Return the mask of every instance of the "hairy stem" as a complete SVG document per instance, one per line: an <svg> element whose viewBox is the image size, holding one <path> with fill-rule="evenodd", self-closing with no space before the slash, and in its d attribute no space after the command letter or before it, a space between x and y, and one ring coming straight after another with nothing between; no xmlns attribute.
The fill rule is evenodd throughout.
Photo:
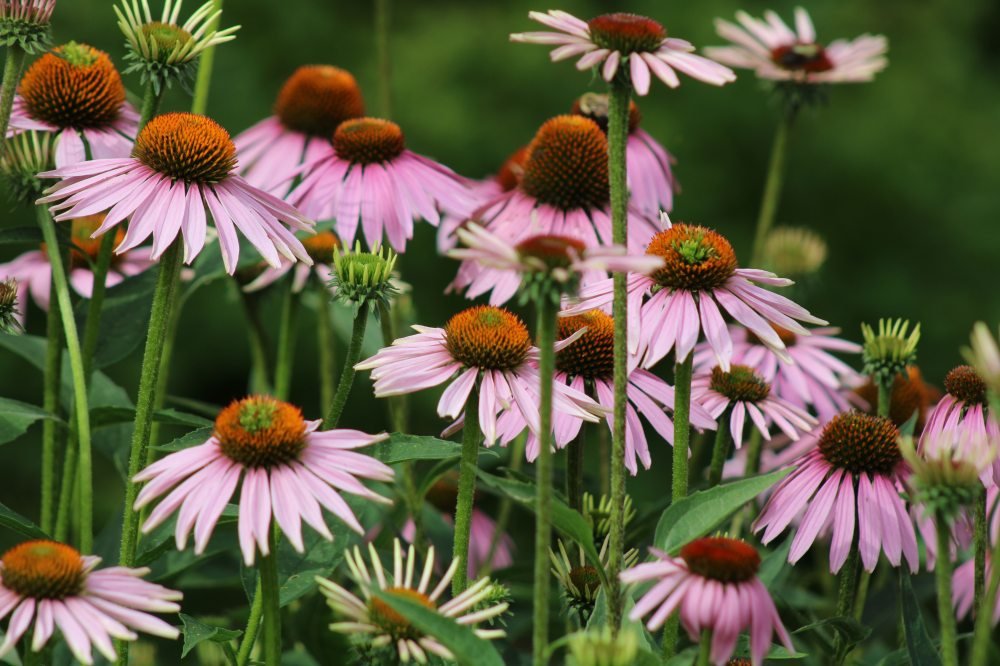
<svg viewBox="0 0 1000 666"><path fill-rule="evenodd" d="M860 565L860 561L857 538L856 536L847 558L839 573L838 582L838 594L835 617L847 617L852 616L855 602ZM844 663L849 653L849 648L838 633L835 643L835 664L840 665Z"/></svg>
<svg viewBox="0 0 1000 666"><path fill-rule="evenodd" d="M0 157L2 157L6 148L7 134L12 108L26 53L18 44L10 44L7 49L0 92Z"/></svg>
<svg viewBox="0 0 1000 666"><path fill-rule="evenodd" d="M473 388L466 403L463 430L462 450L459 473L458 492L455 512L453 557L458 558L460 562L452 582L452 596L458 595L466 589L468 581L468 557L471 528L471 518L474 505L474 498L479 449L482 439L479 423L478 408L479 402L477 389Z"/></svg>
<svg viewBox="0 0 1000 666"><path fill-rule="evenodd" d="M987 507L987 498L985 492L980 492L980 496L975 500L974 509L974 613L975 617L984 612L983 599L985 593L986 579L986 560L989 537L988 532Z"/></svg>
<svg viewBox="0 0 1000 666"><path fill-rule="evenodd" d="M675 365L674 433L672 483L672 502L677 502L688 495L688 460L690 444L690 412L693 354L689 354L687 358Z"/></svg>
<svg viewBox="0 0 1000 666"><path fill-rule="evenodd" d="M202 52L200 58L191 112L197 114L206 114L208 97L215 57L215 45ZM206 33L217 29L221 18L221 14L210 24L205 26ZM221 11L223 7L223 0L214 0L214 11Z"/></svg>
<svg viewBox="0 0 1000 666"><path fill-rule="evenodd" d="M783 184L784 167L788 135L796 114L794 108L784 110L778 125L772 146L761 206L759 211L752 255L752 266L761 266L764 260L763 251L767 237L774 223Z"/></svg>
<svg viewBox="0 0 1000 666"><path fill-rule="evenodd" d="M254 596L245 630L236 655L236 662L237 666L248 666L251 655L261 624L261 619L263 612L263 601L261 577L258 575Z"/></svg>
<svg viewBox="0 0 1000 666"><path fill-rule="evenodd" d="M950 548L950 536L951 532L948 520L939 514L936 518L937 548L938 557L935 566L936 587L941 637L941 654L943 666L958 666L957 633L956 620L952 604L952 582L953 564L949 556ZM985 613L988 617L991 613Z"/></svg>
<svg viewBox="0 0 1000 666"><path fill-rule="evenodd" d="M987 666L990 651L993 625L992 621L993 613L988 611L996 606L998 590L1000 592L1000 548L993 548L990 564L990 579L988 588L983 598L983 608L987 612L980 612L976 615L973 639L972 655L970 661L970 666Z"/></svg>
<svg viewBox="0 0 1000 666"><path fill-rule="evenodd" d="M718 420L718 424L709 471L708 480L708 486L713 487L717 485L721 482L724 466L729 454L731 446L731 439L727 425L731 410L727 410Z"/></svg>
<svg viewBox="0 0 1000 666"><path fill-rule="evenodd" d="M264 639L264 666L280 666L282 653L280 601L277 558L277 538L273 529L269 537L270 543L270 555L261 557L259 567L260 589L260 595L262 599Z"/></svg>
<svg viewBox="0 0 1000 666"><path fill-rule="evenodd" d="M288 400L293 370L300 299L300 295L294 292L290 281L283 301L280 319L278 342L275 371L274 396L280 400Z"/></svg>
<svg viewBox="0 0 1000 666"><path fill-rule="evenodd" d="M344 410L355 376L355 366L359 360L368 318L368 304L359 306L353 325L351 340L345 358L344 364L339 382L323 423L323 429L328 430L336 428Z"/></svg>
<svg viewBox="0 0 1000 666"><path fill-rule="evenodd" d="M756 476L760 472L760 468L763 438L761 432L754 427L750 433L747 445L747 458L745 476Z"/></svg>
<svg viewBox="0 0 1000 666"><path fill-rule="evenodd" d="M59 410L61 377L62 346L61 320L55 284L50 285L50 307L47 316L47 334L46 357L43 384L43 409L49 414L56 416ZM41 509L40 526L43 531L51 535L55 526L57 457L58 441L62 428L54 419L45 419L43 423L41 465Z"/></svg>
<svg viewBox="0 0 1000 666"><path fill-rule="evenodd" d="M878 394L877 401L877 415L882 417L889 418L891 407L891 397L893 378L885 380L881 380L877 382Z"/></svg>

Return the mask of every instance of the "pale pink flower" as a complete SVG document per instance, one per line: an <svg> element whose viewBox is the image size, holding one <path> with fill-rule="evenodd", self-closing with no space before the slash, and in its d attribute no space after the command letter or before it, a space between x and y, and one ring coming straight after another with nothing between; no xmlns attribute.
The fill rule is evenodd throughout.
<svg viewBox="0 0 1000 666"><path fill-rule="evenodd" d="M56 0L0 0L0 20L24 21L40 25L49 24L56 5Z"/></svg>
<svg viewBox="0 0 1000 666"><path fill-rule="evenodd" d="M755 532L763 531L762 543L774 541L795 519L799 519L787 560L794 565L820 536L831 533L830 570L835 573L844 565L856 536L862 564L866 571L873 572L882 551L893 566L900 566L903 556L914 573L918 565L918 552L914 527L901 496L909 474L898 445L899 431L889 419L851 411L836 417L825 426L815 448L797 461L793 472L779 483L753 526Z"/></svg>
<svg viewBox="0 0 1000 666"><path fill-rule="evenodd" d="M813 23L806 10L800 7L795 9L795 30L791 29L773 10L765 12L763 21L741 11L735 14L740 26L721 19L716 19L716 28L719 35L732 43L727 46L705 48L705 54L723 64L739 68L752 69L758 77L771 80L814 84L868 82L887 66L887 39L883 36L863 35L853 40L839 39L825 46L817 40Z"/></svg>
<svg viewBox="0 0 1000 666"><path fill-rule="evenodd" d="M626 13L615 13L600 15L586 22L562 11L552 10L545 13L530 12L529 17L555 31L520 33L510 35L512 41L556 46L549 56L554 61L580 56L575 65L581 71L600 65L600 74L608 83L614 79L620 67L627 66L631 82L637 94L644 97L648 92L653 74L671 88L681 85L676 70L708 84L720 86L735 80L735 75L730 69L708 59L694 54L695 47L686 40L667 36L667 31L661 24L647 17Z"/></svg>
<svg viewBox="0 0 1000 666"><path fill-rule="evenodd" d="M946 393L929 413L920 438L921 446L945 432L954 431L961 442L976 442L988 438L1000 442L1000 424L989 406L986 383L972 366L962 365L951 370L946 376L944 383ZM994 483L1000 480L1000 463L994 462L991 469L985 470L984 483L989 479Z"/></svg>
<svg viewBox="0 0 1000 666"><path fill-rule="evenodd" d="M26 642L23 650L38 653L43 650L58 628L75 660L91 666L94 648L109 661L117 659L113 640L133 641L138 639L136 631L174 640L179 636L178 630L150 613L178 613L183 594L141 579L150 569L118 567L96 569L102 558L82 555L72 547L52 541L37 540L22 543L8 550L0 561L0 619L10 616L3 642L0 646L0 657L9 654L21 638L30 636L30 644Z"/></svg>
<svg viewBox="0 0 1000 666"><path fill-rule="evenodd" d="M790 636L782 623L769 592L757 576L760 565L760 556L754 547L741 540L722 537L699 538L684 546L676 558L653 547L649 551L656 557L655 561L640 564L620 573L621 580L626 583L651 583L650 587L636 603L629 616L634 622L652 613L646 624L650 632L659 629L673 613L678 612L682 624L693 641L697 642L705 630L712 633L710 660L714 664L725 664L734 652L741 632L748 632L752 663L759 666L770 648L774 635L788 651L795 651Z"/></svg>
<svg viewBox="0 0 1000 666"><path fill-rule="evenodd" d="M333 538L321 512L324 507L359 534L365 532L340 492L346 492L374 502L391 502L365 487L359 479L391 482L393 470L374 458L352 451L386 439L387 434L370 435L354 430L319 431L320 421L305 421L298 408L271 398L255 396L235 401L218 414L212 436L205 443L170 454L136 474L133 481L146 483L137 498L134 509L139 510L164 495L141 528L146 534L177 513L175 536L177 548L182 551L193 528L195 554L203 553L223 510L242 481L239 503L238 536L245 564L253 565L256 549L268 556L272 516L291 545L303 553L302 520L328 540Z"/></svg>
<svg viewBox="0 0 1000 666"><path fill-rule="evenodd" d="M40 174L44 178L60 179L37 204L50 204L56 220L72 219L108 211L102 225L93 234L101 234L129 219L127 232L115 252L122 254L153 236L151 259L157 260L179 235L184 243L184 263L191 263L204 247L207 236L206 206L215 225L226 272L234 274L239 256L238 228L271 266L280 266L279 255L311 265L312 261L302 244L284 224L310 232L314 223L281 200L254 187L234 173L237 152L226 130L207 117L186 113L170 113L153 118L139 134L132 157L94 160Z"/></svg>

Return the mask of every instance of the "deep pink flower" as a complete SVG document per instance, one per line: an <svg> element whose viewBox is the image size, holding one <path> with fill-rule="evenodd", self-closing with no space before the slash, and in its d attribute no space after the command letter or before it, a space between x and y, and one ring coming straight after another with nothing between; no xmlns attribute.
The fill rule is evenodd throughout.
<svg viewBox="0 0 1000 666"><path fill-rule="evenodd" d="M302 520L328 540L333 538L320 509L325 508L361 535L365 531L339 492L347 492L375 502L390 502L364 486L359 479L392 481L393 470L376 459L353 451L388 438L386 434L372 435L352 430L319 431L320 421L305 421L297 407L270 398L255 396L232 402L216 419L214 433L205 443L170 454L146 468L133 478L137 482L147 482L135 502L136 511L164 495L141 529L147 534L176 512L178 516L175 534L177 548L182 551L193 528L195 553L202 554L225 507L241 482L238 529L241 550L248 567L254 563L256 549L268 555L272 516L294 548L303 553Z"/></svg>
<svg viewBox="0 0 1000 666"><path fill-rule="evenodd" d="M752 661L755 666L761 664L770 647L774 634L789 651L794 651L792 641L779 616L769 592L757 576L761 560L755 548L741 540L722 537L698 538L682 548L678 558L651 547L655 561L641 564L622 572L620 576L624 583L649 583L653 584L636 603L629 617L635 622L653 612L646 624L650 631L658 630L674 612L679 612L681 622L693 641L698 641L703 631L711 631L712 637L710 660L715 664L725 664L733 654L740 634L745 631L749 633Z"/></svg>

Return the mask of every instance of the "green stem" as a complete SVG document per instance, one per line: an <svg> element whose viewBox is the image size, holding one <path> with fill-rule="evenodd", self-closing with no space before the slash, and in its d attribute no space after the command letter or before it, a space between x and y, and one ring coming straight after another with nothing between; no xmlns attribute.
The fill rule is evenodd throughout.
<svg viewBox="0 0 1000 666"><path fill-rule="evenodd" d="M38 206L36 210L52 271L52 278L60 313L70 364L74 396L73 414L78 447L79 477L77 481L79 490L79 504L81 523L80 551L90 554L93 544L93 495L91 449L91 437L86 377L81 346L75 319L62 257L59 247L54 223L46 207Z"/></svg>
<svg viewBox="0 0 1000 666"><path fill-rule="evenodd" d="M293 292L290 282L283 301L280 322L275 372L274 395L280 400L288 400L294 363L294 355L297 333L297 327L300 299L300 295Z"/></svg>
<svg viewBox="0 0 1000 666"><path fill-rule="evenodd" d="M756 476L760 470L761 457L763 440L761 432L757 429L753 428L750 433L749 439L747 445L747 459L745 476Z"/></svg>
<svg viewBox="0 0 1000 666"><path fill-rule="evenodd" d="M994 548L991 557L989 586L983 599L983 608L986 612L980 612L976 615L973 639L972 655L970 661L970 666L986 666L989 658L993 625L992 621L993 613L989 610L994 608L997 601L997 595L1000 590L1000 548Z"/></svg>
<svg viewBox="0 0 1000 666"><path fill-rule="evenodd" d="M4 154L6 145L7 135L12 108L26 53L21 47L12 43L7 49L0 92L0 157Z"/></svg>
<svg viewBox="0 0 1000 666"><path fill-rule="evenodd" d="M752 255L752 266L761 266L764 260L763 251L767 237L774 223L783 183L784 166L788 135L796 114L794 107L783 112L778 125L772 146L762 202L759 212Z"/></svg>
<svg viewBox="0 0 1000 666"><path fill-rule="evenodd" d="M477 576L487 576L491 571L494 558L508 526L513 506L513 501L508 495L504 495L500 501L495 528L486 560L482 564ZM523 433L516 437L510 449L510 457L508 465L509 470L516 474L520 472L524 464L526 441L526 435Z"/></svg>
<svg viewBox="0 0 1000 666"><path fill-rule="evenodd" d="M558 301L545 294L539 299L538 306L537 339L539 351L539 376L541 382L539 404L539 450L536 462L536 525L534 571L533 620L533 666L545 666L548 648L550 573L550 557L552 520L553 468L552 439L552 415L553 383L555 368L555 332L558 309Z"/></svg>
<svg viewBox="0 0 1000 666"><path fill-rule="evenodd" d="M268 353L265 330L260 319L258 295L254 293L249 294L242 291L235 281L233 283L239 295L247 325L247 334L251 360L251 367L249 381L249 389L252 394L267 394L271 392L270 386ZM327 400L321 404L329 404Z"/></svg>
<svg viewBox="0 0 1000 666"><path fill-rule="evenodd" d="M277 554L277 541L275 533L272 529L270 536L270 554L266 556L261 556L259 567L259 577L261 581L261 594L263 610L264 648L264 666L281 666L281 634L280 591L278 575Z"/></svg>
<svg viewBox="0 0 1000 666"><path fill-rule="evenodd" d="M728 422L731 412L727 409L721 417L717 420L718 424L709 471L708 480L709 487L713 487L717 485L721 482L724 466L729 454L731 446L731 438L729 434ZM756 431L756 427L752 430Z"/></svg>
<svg viewBox="0 0 1000 666"><path fill-rule="evenodd" d="M339 383L324 420L323 429L328 430L335 428L338 424L346 404L355 376L355 365L359 362L368 316L368 305L364 304L359 306L353 325L351 340L346 355Z"/></svg>
<svg viewBox="0 0 1000 666"><path fill-rule="evenodd" d="M319 302L317 310L318 325L317 330L317 347L319 366L320 404L327 405L332 401L334 393L335 357L334 349L335 341L331 321L330 294L324 284L319 284L317 288L317 295Z"/></svg>
<svg viewBox="0 0 1000 666"><path fill-rule="evenodd" d="M84 329L82 350L86 378L90 379L93 369L93 359L99 338L101 316L107 288L107 277L110 269L116 237L114 229L102 235L95 264L93 270L93 285L91 297L89 301Z"/></svg>
<svg viewBox="0 0 1000 666"><path fill-rule="evenodd" d="M859 575L859 580L853 610L853 616L856 621L861 622L863 616L872 577L872 573L862 570Z"/></svg>
<svg viewBox="0 0 1000 666"><path fill-rule="evenodd" d="M699 652L697 660L697 666L710 666L710 660L712 641L712 632L709 630L703 630L701 636L699 646Z"/></svg>
<svg viewBox="0 0 1000 666"><path fill-rule="evenodd" d="M459 564L452 582L452 593L455 597L466 589L468 582L468 556L471 528L471 519L473 508L479 448L482 441L482 434L480 429L478 411L479 402L477 390L474 386L465 407L465 415L463 427L463 437L458 486L458 493L455 511L453 557L459 558Z"/></svg>
<svg viewBox="0 0 1000 666"><path fill-rule="evenodd" d="M950 548L950 530L948 520L939 515L936 520L937 546L938 555L935 566L936 588L940 624L942 661L943 666L958 666L957 635L956 621L952 603L952 579L953 565L949 556ZM989 617L991 613L983 613Z"/></svg>
<svg viewBox="0 0 1000 666"><path fill-rule="evenodd" d="M236 659L237 666L247 666L261 625L261 619L263 612L263 600L261 578L262 577L258 576L254 596L245 630L238 651Z"/></svg>
<svg viewBox="0 0 1000 666"><path fill-rule="evenodd" d="M171 363L181 316L185 300L183 296L178 295L176 303L171 309L162 351L157 379L153 409L154 414L163 409L167 397ZM151 426L145 466L152 464L156 457L156 447L159 442L160 422L154 420ZM145 506L141 514L145 517L145 513L150 508Z"/></svg>
<svg viewBox="0 0 1000 666"><path fill-rule="evenodd" d="M58 505L53 536L58 542L67 542L69 535L71 514L74 503L75 489L77 476L78 446L68 446L65 451L58 498Z"/></svg>
<svg viewBox="0 0 1000 666"><path fill-rule="evenodd" d="M691 390L693 354L689 354L687 358L675 365L674 432L672 481L672 502L677 502L688 495L688 461L690 441L690 428L689 424L690 414Z"/></svg>
<svg viewBox="0 0 1000 666"><path fill-rule="evenodd" d="M979 614L984 612L983 599L986 583L986 553L988 545L987 497L985 492L981 492L979 497L975 500L974 509L974 614L977 618ZM950 551L945 551L942 557L947 555ZM986 614L990 614L987 610Z"/></svg>
<svg viewBox="0 0 1000 666"><path fill-rule="evenodd" d="M50 287L50 307L47 316L47 339L43 394L43 408L46 412L55 416L59 412L62 353L61 322L58 300L55 296L56 288L54 284ZM62 430L54 419L46 419L43 424L41 463L41 510L40 527L45 532L51 535L55 524L56 494L55 478L57 466L56 455L59 435Z"/></svg>
<svg viewBox="0 0 1000 666"><path fill-rule="evenodd" d="M878 381L877 386L878 390L877 415L886 418L890 417L891 403L891 395L893 382L893 378L883 381Z"/></svg>
<svg viewBox="0 0 1000 666"><path fill-rule="evenodd" d="M141 131L145 126L158 112L162 98L162 88L158 95L154 86L151 82L147 84L142 102L138 127L138 131Z"/></svg>
<svg viewBox="0 0 1000 666"><path fill-rule="evenodd" d="M680 620L678 611L674 611L664 624L663 628L662 645L662 653L664 662L668 662L676 653L677 644L679 639L679 628Z"/></svg>
<svg viewBox="0 0 1000 666"><path fill-rule="evenodd" d="M623 602L620 591L619 574L623 568L624 546L624 509L626 493L625 450L625 426L627 402L627 324L628 320L626 274L615 273L613 279L614 290L613 303L614 331L613 366L614 401L610 466L610 485L612 508L608 566L610 625L617 634L623 612ZM613 242L624 247L628 239L627 216L628 196L626 154L631 86L627 78L622 75L615 78L610 87L608 123L608 158L610 198L612 218Z"/></svg>
<svg viewBox="0 0 1000 666"><path fill-rule="evenodd" d="M856 595L858 574L860 566L860 561L857 538L855 538L845 562L839 574L837 603L835 611L835 617L847 617L852 616ZM849 653L847 646L839 634L835 646L835 664L842 665Z"/></svg>
<svg viewBox="0 0 1000 666"><path fill-rule="evenodd" d="M215 46L211 46L201 53L191 111L195 114L204 115L207 109L208 97L215 57ZM221 14L209 25L205 26L206 34L217 29L221 20ZM214 6L213 11L221 11L223 7L223 0L214 0Z"/></svg>
<svg viewBox="0 0 1000 666"><path fill-rule="evenodd" d="M575 510L582 513L583 506L584 462L583 450L584 446L583 436L581 435L569 443L566 449L567 462L566 491L570 507Z"/></svg>
<svg viewBox="0 0 1000 666"><path fill-rule="evenodd" d="M381 117L387 119L391 118L392 106L391 83L392 70L389 50L390 0L375 0L375 34L378 71L379 97L379 106Z"/></svg>

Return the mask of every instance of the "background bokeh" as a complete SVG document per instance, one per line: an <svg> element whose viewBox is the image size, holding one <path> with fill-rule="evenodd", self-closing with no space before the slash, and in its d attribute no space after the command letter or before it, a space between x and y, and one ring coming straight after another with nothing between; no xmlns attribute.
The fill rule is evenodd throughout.
<svg viewBox="0 0 1000 666"><path fill-rule="evenodd" d="M1000 4L992 0L840 0L808 3L822 41L869 32L888 35L890 66L870 85L845 85L830 91L828 106L805 111L793 131L778 222L812 227L826 238L831 252L821 278L796 295L813 312L844 328L846 337L859 339L859 322L900 315L923 323L920 360L926 379L938 383L958 359L974 321L1000 322L1000 298L990 283L1000 255L998 168L1000 103ZM549 117L566 111L575 96L603 85L567 63L550 64L544 47L509 43L509 32L535 29L526 12L549 7L528 1L398 0L392 3L393 117L405 130L409 146L477 179L491 173ZM683 192L677 199L673 218L713 226L728 236L746 260L777 115L776 103L748 73L722 90L687 80L676 91L657 84L641 103L643 126L674 153ZM225 25L243 24L237 40L219 49L209 110L234 135L269 114L277 89L298 64L331 63L355 73L373 111L378 104L371 3L328 0L227 0ZM184 310L171 381L170 393L221 405L246 391L248 356L245 329L232 285L222 280L195 293ZM769 6L788 17L795 3L717 0L684 3L637 0L628 3L567 0L560 7L582 17L619 9L648 14L700 47L718 43L711 21L742 8L757 14ZM415 316L422 324L441 325L464 301L441 293L456 265L435 255L433 228L423 223L400 268L411 285ZM119 64L125 51L109 1L61 0L54 24L57 43L75 39L106 49ZM0 449L0 500L30 516L36 515L37 425L29 435ZM313 318L303 321L293 396L313 416L318 408ZM0 392L5 397L40 403L40 377L29 365L7 353L0 353ZM384 427L384 407L372 401L367 377L359 377L344 425L375 429ZM434 434L442 425L434 414L435 394L415 400L412 430ZM139 366L137 352L106 372L133 394ZM664 486L655 466L632 486L640 497L654 498ZM113 515L117 504L116 476L106 467L101 520ZM9 208L3 225L30 224L29 212ZM173 90L163 109L186 109L188 98ZM266 322L276 324L277 297L265 299ZM31 311L29 329L44 335L41 313ZM24 250L6 245L4 258ZM126 84L137 92L138 81L126 77Z"/></svg>

